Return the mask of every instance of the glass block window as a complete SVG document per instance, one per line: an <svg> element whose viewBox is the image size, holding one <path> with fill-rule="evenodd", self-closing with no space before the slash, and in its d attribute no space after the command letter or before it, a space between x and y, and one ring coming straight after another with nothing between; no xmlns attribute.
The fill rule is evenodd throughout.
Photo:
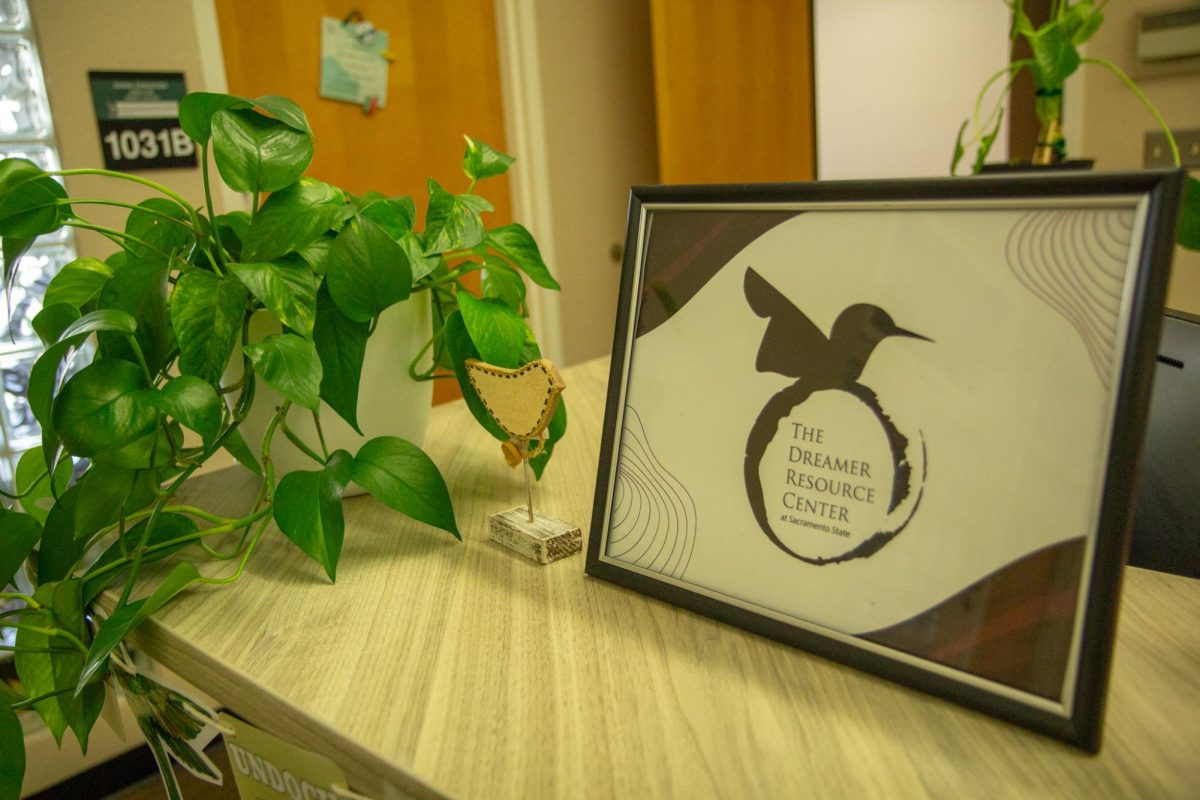
<svg viewBox="0 0 1200 800"><path fill-rule="evenodd" d="M27 29L29 16L25 0L0 0L0 30L14 32L21 32Z"/></svg>
<svg viewBox="0 0 1200 800"><path fill-rule="evenodd" d="M0 486L11 488L13 471L22 452L40 444L40 430L24 397L31 367L43 349L31 323L41 308L46 287L54 273L76 256L70 231L64 230L53 236L43 238L19 260L11 292L0 291L0 301L6 314L0 328ZM48 170L59 169L49 103L26 0L0 0L0 158L23 157ZM75 359L76 369L85 356Z"/></svg>

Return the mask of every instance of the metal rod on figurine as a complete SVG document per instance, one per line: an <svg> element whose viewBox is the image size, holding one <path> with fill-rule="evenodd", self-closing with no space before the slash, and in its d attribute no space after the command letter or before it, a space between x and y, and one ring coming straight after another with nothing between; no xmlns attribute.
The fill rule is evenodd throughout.
<svg viewBox="0 0 1200 800"><path fill-rule="evenodd" d="M527 496L527 502L528 522L533 523L534 521L533 500L532 483L530 475L529 457L522 458L524 478ZM527 445L526 441L521 443L522 450L524 451Z"/></svg>
<svg viewBox="0 0 1200 800"><path fill-rule="evenodd" d="M536 360L516 369L507 369L469 358L465 364L470 383L491 416L509 438L502 445L502 451L510 467L523 466L527 505L491 515L491 538L543 564L581 550L581 532L578 527L534 511L532 481L529 462L545 449L545 430L554 414L565 384L549 360Z"/></svg>

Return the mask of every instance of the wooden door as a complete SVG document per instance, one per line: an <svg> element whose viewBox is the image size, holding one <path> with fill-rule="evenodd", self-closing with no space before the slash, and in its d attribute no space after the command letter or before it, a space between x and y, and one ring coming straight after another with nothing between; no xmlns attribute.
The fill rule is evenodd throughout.
<svg viewBox="0 0 1200 800"><path fill-rule="evenodd" d="M811 3L797 0L651 0L651 14L660 178L662 183L696 183L812 180L815 176L815 140L812 28Z"/></svg>
<svg viewBox="0 0 1200 800"><path fill-rule="evenodd" d="M419 2L415 0L361 0L356 4L321 0L215 0L230 93L252 97L267 94L285 95L299 103L307 113L316 138L316 155L307 174L359 194L373 189L388 195L412 195L422 213L427 199L427 179L432 177L452 192L465 192L468 182L460 167L466 134L506 151L495 27L492 0L456 0L452 2ZM389 49L395 58L390 67L387 106L367 117L357 105L319 98L321 17L343 18L353 7L390 37ZM479 190L497 209L484 219L490 227L512 221L508 177L489 179ZM435 403L458 395L453 380L440 380L435 388Z"/></svg>

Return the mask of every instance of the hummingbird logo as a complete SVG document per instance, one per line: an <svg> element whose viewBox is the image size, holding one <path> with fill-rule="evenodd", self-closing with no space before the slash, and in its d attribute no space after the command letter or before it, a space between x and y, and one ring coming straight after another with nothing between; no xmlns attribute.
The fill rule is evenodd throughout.
<svg viewBox="0 0 1200 800"><path fill-rule="evenodd" d="M819 565L870 556L906 527L919 505L920 491L907 517L887 530L876 531L845 553L829 557L807 556L786 545L771 527L760 476L762 458L784 419L816 392L830 390L844 391L868 407L884 430L892 457L892 478L887 510L890 515L913 491L912 467L907 457L909 442L884 412L875 393L858 381L877 344L889 337L903 337L927 341L933 340L898 326L884 309L870 304L854 304L840 313L827 336L795 305L752 268L747 268L744 280L744 293L753 312L769 321L755 360L758 372L773 372L796 380L770 398L755 421L746 444L744 475L748 499L760 528L776 546L797 559Z"/></svg>

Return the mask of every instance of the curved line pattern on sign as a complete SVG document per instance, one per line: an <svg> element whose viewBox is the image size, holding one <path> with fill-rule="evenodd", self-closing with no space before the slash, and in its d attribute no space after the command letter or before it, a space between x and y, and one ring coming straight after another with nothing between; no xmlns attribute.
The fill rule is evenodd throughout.
<svg viewBox="0 0 1200 800"><path fill-rule="evenodd" d="M1031 211L1020 218L1009 234L1006 250L1007 262L1015 277L1028 289L1067 321L1077 332L1102 385L1107 388L1112 380L1114 343L1134 225L1134 213L1130 210L1081 210L1067 211Z"/></svg>
<svg viewBox="0 0 1200 800"><path fill-rule="evenodd" d="M687 570L694 546L697 523L695 503L683 485L654 455L641 419L632 406L626 406L617 474L614 490L607 554L622 561L675 578L681 578Z"/></svg>

